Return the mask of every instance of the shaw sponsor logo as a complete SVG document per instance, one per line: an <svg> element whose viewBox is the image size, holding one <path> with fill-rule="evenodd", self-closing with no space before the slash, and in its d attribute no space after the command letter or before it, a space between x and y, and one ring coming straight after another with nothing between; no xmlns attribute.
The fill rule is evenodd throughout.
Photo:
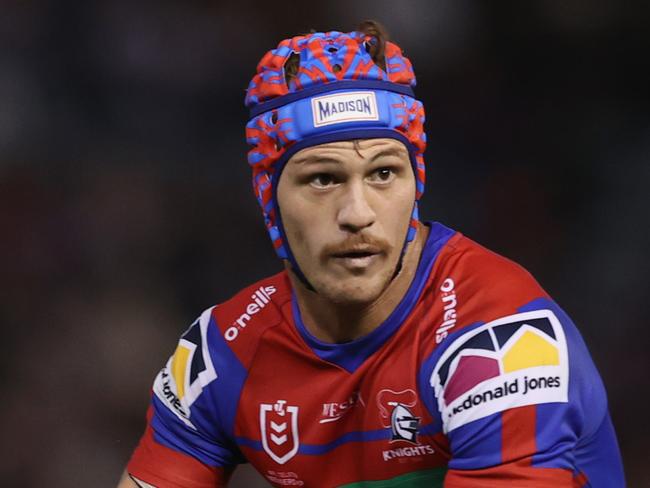
<svg viewBox="0 0 650 488"><path fill-rule="evenodd" d="M343 122L362 121L370 121L379 120L376 96L374 92L366 91L349 92L332 94L319 97L314 97L311 101L314 128Z"/></svg>
<svg viewBox="0 0 650 488"><path fill-rule="evenodd" d="M338 402L324 403L323 405L321 417L318 423L327 423L335 421L339 419L358 405L365 407L365 404L358 391L352 394L345 402Z"/></svg>
<svg viewBox="0 0 650 488"><path fill-rule="evenodd" d="M242 314L224 331L224 336L227 341L232 341L237 338L241 330L245 328L250 321L252 316L260 312L270 301L270 296L276 292L276 287L272 286L259 287L251 297L252 301L248 303L243 314Z"/></svg>
<svg viewBox="0 0 650 488"><path fill-rule="evenodd" d="M260 404L260 428L263 448L268 455L279 464L284 464L296 454L299 448L298 419L299 407L295 406L287 406L287 400L279 400L272 404Z"/></svg>
<svg viewBox="0 0 650 488"><path fill-rule="evenodd" d="M443 420L443 431L446 433L468 423L511 408L536 404L568 401L568 390L569 374L567 344L562 326L551 310L539 310L505 317L478 327L458 337L445 351L439 360L430 379Z"/></svg>
<svg viewBox="0 0 650 488"><path fill-rule="evenodd" d="M190 407L210 382L217 378L207 347L207 328L210 321L211 309L209 309L183 333L179 341L176 350L165 366L159 373L154 383L153 390L155 395L180 419L187 425L194 428L190 420Z"/></svg>
<svg viewBox="0 0 650 488"><path fill-rule="evenodd" d="M453 328L456 324L457 318L456 306L457 308L457 300L455 290L455 284L452 278L448 277L443 282L440 288L441 294L442 292L441 298L443 305L443 322L438 327L436 331L436 343L439 344L447 337L449 329Z"/></svg>
<svg viewBox="0 0 650 488"><path fill-rule="evenodd" d="M384 461L388 461L392 459L396 459L408 457L422 456L427 455L432 455L436 453L433 447L429 445L419 445L417 446L412 446L393 449L385 450L382 453Z"/></svg>

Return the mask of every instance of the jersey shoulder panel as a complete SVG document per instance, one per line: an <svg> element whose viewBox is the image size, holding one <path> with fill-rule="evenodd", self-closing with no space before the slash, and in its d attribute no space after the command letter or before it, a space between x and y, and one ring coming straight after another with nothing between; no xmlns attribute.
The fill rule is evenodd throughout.
<svg viewBox="0 0 650 488"><path fill-rule="evenodd" d="M245 368L249 367L257 349L259 342L268 329L276 326L285 320L285 316L291 305L291 286L286 271L277 274L259 281L245 288L228 300L214 307L212 314L214 321L219 333L230 349Z"/></svg>
<svg viewBox="0 0 650 488"><path fill-rule="evenodd" d="M420 377L420 390L430 389L430 395L425 401L450 442L451 455L449 483L456 479L466 484L489 484L498 479L520 480L527 486L555 486L571 482L575 474L591 483L600 478L609 480L601 486L621 486L622 474L614 432L601 426L608 420L605 390L585 344L574 324L524 268L457 233L441 251L430 290L436 312L435 346L424 362ZM600 446L592 440L598 437Z"/></svg>
<svg viewBox="0 0 650 488"><path fill-rule="evenodd" d="M281 273L251 285L223 303L207 309L181 336L173 353L154 381L152 400L152 414L149 421L152 437L158 444L174 450L210 466L230 466L244 462L233 439L234 422L241 392L247 376L247 366L243 352L252 351L256 340L265 329L278 323L280 314L278 304L288 292L286 277Z"/></svg>
<svg viewBox="0 0 650 488"><path fill-rule="evenodd" d="M513 261L487 249L458 232L449 241L441 251L431 284L430 290L438 296L443 305L442 320L436 331L436 342L439 343L451 333L480 321L484 322L515 313L520 306L539 298L548 298L547 294L527 270Z"/></svg>
<svg viewBox="0 0 650 488"><path fill-rule="evenodd" d="M606 394L597 370L581 337L569 317L552 300L541 298L521 306L517 313L483 323L479 322L451 335L432 356L429 365L433 366L429 382L444 431L449 438L452 456L449 466L452 470L490 469L484 473L490 480L512 475L526 479L531 486L548 486L540 481L546 476L555 483L577 472L593 486L622 486L622 469L615 435L609 423ZM471 484L466 471L461 477Z"/></svg>
<svg viewBox="0 0 650 488"><path fill-rule="evenodd" d="M212 315L214 307L204 311L201 315L181 336L173 353L156 377L152 390L152 414L149 420L156 442L195 458L208 465L221 466L241 463L236 449L232 449L232 419L241 388L245 379L245 370L228 348L216 329Z"/></svg>

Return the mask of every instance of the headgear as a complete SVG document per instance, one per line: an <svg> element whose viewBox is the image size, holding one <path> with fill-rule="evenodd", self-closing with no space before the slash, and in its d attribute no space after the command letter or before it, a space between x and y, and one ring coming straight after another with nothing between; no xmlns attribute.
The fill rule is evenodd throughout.
<svg viewBox="0 0 650 488"><path fill-rule="evenodd" d="M426 145L426 137L423 127L425 117L422 103L415 98L412 89L416 83L411 64L397 45L362 32L344 33L334 31L298 36L284 40L262 58L257 67L257 71L248 88L245 102L251 117L246 128L246 140L252 147L247 156L253 171L253 186L264 215L266 225L276 251L280 258L289 260L300 278L304 280L290 250L282 224L276 194L279 178L285 164L294 153L307 147L335 141L375 138L392 138L404 143L408 150L416 181L416 197L406 242L414 238L418 217L417 203L424 190L425 170L423 155ZM371 50L379 42L385 42L385 69L372 59ZM292 78L285 71L288 61L299 59L297 71Z"/></svg>

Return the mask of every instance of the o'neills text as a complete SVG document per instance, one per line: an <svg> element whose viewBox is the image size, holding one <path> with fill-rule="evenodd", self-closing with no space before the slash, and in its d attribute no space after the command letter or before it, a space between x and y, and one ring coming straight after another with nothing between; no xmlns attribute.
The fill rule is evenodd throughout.
<svg viewBox="0 0 650 488"><path fill-rule="evenodd" d="M449 329L453 328L456 324L457 315L456 310L457 302L455 290L455 284L452 278L446 278L440 288L442 294L441 299L443 303L443 322L441 323L436 331L436 342L437 344L441 343L443 339L447 337Z"/></svg>
<svg viewBox="0 0 650 488"><path fill-rule="evenodd" d="M224 335L225 339L232 342L239 335L239 331L246 327L246 326L251 319L251 316L261 311L270 301L270 296L276 292L276 288L273 286L267 286L263 287L259 287L251 297L253 301L248 304L245 309L245 312L236 319L229 328L225 330Z"/></svg>

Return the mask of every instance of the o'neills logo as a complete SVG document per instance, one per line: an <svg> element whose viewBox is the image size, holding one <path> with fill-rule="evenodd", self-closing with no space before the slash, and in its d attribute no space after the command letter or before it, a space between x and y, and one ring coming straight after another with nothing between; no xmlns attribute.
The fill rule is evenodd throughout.
<svg viewBox="0 0 650 488"><path fill-rule="evenodd" d="M449 329L453 328L456 324L457 318L457 314L456 310L457 304L457 300L455 290L455 284L452 278L446 278L440 288L441 294L441 298L443 305L443 322L441 323L436 331L436 343L439 344L447 337Z"/></svg>
<svg viewBox="0 0 650 488"><path fill-rule="evenodd" d="M276 292L276 288L273 286L260 286L251 297L252 301L247 305L244 313L240 315L224 333L225 340L232 341L238 337L240 331L245 327L254 315L260 312L270 301L270 296Z"/></svg>
<svg viewBox="0 0 650 488"><path fill-rule="evenodd" d="M311 102L314 128L342 122L361 121L379 120L376 97L375 92L365 91L358 91L333 94L313 98Z"/></svg>

